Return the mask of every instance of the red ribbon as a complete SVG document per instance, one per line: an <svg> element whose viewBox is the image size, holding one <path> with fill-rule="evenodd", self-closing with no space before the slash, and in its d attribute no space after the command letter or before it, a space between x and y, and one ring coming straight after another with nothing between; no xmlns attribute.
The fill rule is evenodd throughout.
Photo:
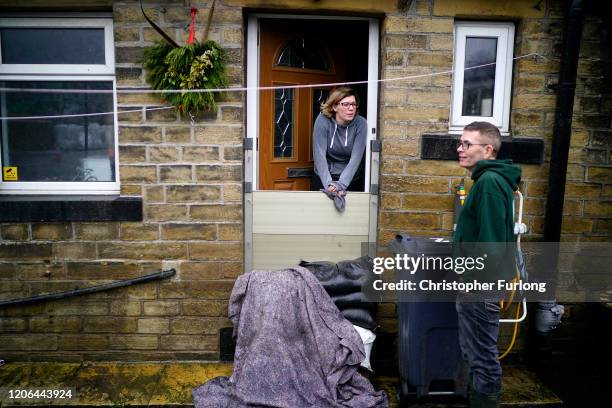
<svg viewBox="0 0 612 408"><path fill-rule="evenodd" d="M197 9L192 7L191 10L191 17L189 33L188 44L190 45L194 43L195 37L195 31L194 27L195 21L195 14L197 13Z"/></svg>

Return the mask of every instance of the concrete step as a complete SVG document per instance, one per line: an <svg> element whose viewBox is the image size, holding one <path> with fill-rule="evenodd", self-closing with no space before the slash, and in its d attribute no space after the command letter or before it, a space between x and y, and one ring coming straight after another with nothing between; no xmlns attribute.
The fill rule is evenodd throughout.
<svg viewBox="0 0 612 408"><path fill-rule="evenodd" d="M11 407L62 406L71 407L118 406L175 407L192 406L191 391L197 386L217 376L230 376L233 366L228 363L206 362L177 362L125 363L119 362L61 363L31 362L29 363L8 363L0 368L0 386L13 389L40 388L50 389L69 388L76 389L72 399L9 401L5 399L0 403L0 407ZM560 407L562 402L540 382L533 373L518 367L504 367L504 390L502 398L502 407L528 408L532 407L545 408ZM397 377L374 376L371 380L376 389L384 389L388 394L392 407L398 407L397 392L399 382ZM408 402L407 407L433 408L450 407L466 407L464 400L426 399Z"/></svg>

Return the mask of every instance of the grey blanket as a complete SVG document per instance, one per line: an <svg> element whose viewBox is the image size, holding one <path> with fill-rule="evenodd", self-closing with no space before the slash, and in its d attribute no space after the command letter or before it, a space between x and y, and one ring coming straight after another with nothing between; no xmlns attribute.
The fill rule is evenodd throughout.
<svg viewBox="0 0 612 408"><path fill-rule="evenodd" d="M229 316L234 325L234 332L237 342L232 377L217 377L193 390L193 398L196 408L281 407L285 408L388 407L385 391L375 392L369 381L356 371L365 356L361 339L349 321L344 318L315 277L305 268L295 267L280 271L253 271L239 277L234 286L229 303Z"/></svg>
<svg viewBox="0 0 612 408"><path fill-rule="evenodd" d="M330 184L337 188L335 192L331 192L326 189L320 189L320 191L326 194L334 203L336 210L340 212L344 212L346 205L346 187L342 184L333 180Z"/></svg>

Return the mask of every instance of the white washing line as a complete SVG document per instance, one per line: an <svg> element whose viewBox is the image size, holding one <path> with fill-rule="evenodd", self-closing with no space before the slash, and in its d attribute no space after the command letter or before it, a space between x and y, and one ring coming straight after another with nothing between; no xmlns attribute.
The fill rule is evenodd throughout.
<svg viewBox="0 0 612 408"><path fill-rule="evenodd" d="M195 89L189 90L179 89L163 90L141 89L96 90L86 89L41 89L0 87L0 92L39 93L85 94L103 94L116 92L118 94L152 94L197 93L230 92L261 91L284 89L295 89L321 87L327 87L364 84L371 82L383 83L403 81L426 77L430 77L449 74L453 75L453 70L442 71L395 78L380 79L373 81L364 80L360 81L294 85L253 87L217 88L207 89ZM141 111L139 110L129 110L127 111L117 111L79 114L57 115L38 116L0 117L0 120L22 120L45 119L96 116L127 113ZM512 58L516 60L532 57L545 59L547 58L537 53L531 53ZM466 71L496 65L495 62L470 67L463 69ZM163 107L159 108L147 108L148 110L163 109L169 109L172 107Z"/></svg>

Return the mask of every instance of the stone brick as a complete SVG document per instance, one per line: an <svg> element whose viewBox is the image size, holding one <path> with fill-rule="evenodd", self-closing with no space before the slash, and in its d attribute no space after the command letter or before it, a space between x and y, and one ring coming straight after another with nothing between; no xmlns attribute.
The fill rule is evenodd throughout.
<svg viewBox="0 0 612 408"><path fill-rule="evenodd" d="M113 19L115 24L120 25L117 23L143 23L143 17L141 11L139 7L116 7L113 12ZM144 7L145 12L150 19L155 22L159 22L159 9L150 7Z"/></svg>
<svg viewBox="0 0 612 408"><path fill-rule="evenodd" d="M171 240L215 240L217 237L217 228L216 224L196 224L192 223L188 224L177 224L172 223L168 224L162 224L162 239Z"/></svg>
<svg viewBox="0 0 612 408"><path fill-rule="evenodd" d="M520 74L518 81L518 93L526 93L541 92L545 91L545 75L532 75Z"/></svg>
<svg viewBox="0 0 612 408"><path fill-rule="evenodd" d="M144 194L143 194L145 203L165 203L164 192L164 186L160 185L155 185L153 186L143 186Z"/></svg>
<svg viewBox="0 0 612 408"><path fill-rule="evenodd" d="M242 243L228 243L189 243L189 258L196 260L242 260L243 256Z"/></svg>
<svg viewBox="0 0 612 408"><path fill-rule="evenodd" d="M241 241L243 238L243 224L218 224L219 234L219 239L223 241Z"/></svg>
<svg viewBox="0 0 612 408"><path fill-rule="evenodd" d="M151 260L181 259L187 257L187 248L186 244L178 243L141 243L123 242L121 243L103 243L99 244L99 257L103 259L153 259Z"/></svg>
<svg viewBox="0 0 612 408"><path fill-rule="evenodd" d="M147 334L166 334L170 332L170 323L169 319L163 318L141 318L143 319L138 319L137 330L138 333Z"/></svg>
<svg viewBox="0 0 612 408"><path fill-rule="evenodd" d="M439 19L409 18L402 17L388 16L385 20L384 26L387 31L394 32L407 32L430 33L453 33L453 20L449 18Z"/></svg>
<svg viewBox="0 0 612 408"><path fill-rule="evenodd" d="M589 167L587 171L588 171L588 181L595 182L608 182L612 181L612 167Z"/></svg>
<svg viewBox="0 0 612 408"><path fill-rule="evenodd" d="M189 186L168 186L167 191L167 199L169 203L174 202L194 202L213 201L217 201L221 199L221 191L219 186L187 185Z"/></svg>
<svg viewBox="0 0 612 408"><path fill-rule="evenodd" d="M206 126L195 128L194 138L196 143L207 144L235 145L242 143L243 133L243 129L241 125L240 127L234 126L209 125L211 126Z"/></svg>
<svg viewBox="0 0 612 408"><path fill-rule="evenodd" d="M115 26L114 31L114 40L117 42L132 42L139 41L140 37L140 27L119 27Z"/></svg>
<svg viewBox="0 0 612 408"><path fill-rule="evenodd" d="M567 175L566 173L567 180L581 181L585 180L585 167L581 165L573 164L569 164L567 168ZM587 180L591 181L602 181L595 178L596 179L590 178ZM589 170L590 171L594 169L593 167L590 167Z"/></svg>
<svg viewBox="0 0 612 408"><path fill-rule="evenodd" d="M563 215L567 216L572 215L582 216L583 212L582 200L575 200L565 199L564 202L563 211Z"/></svg>
<svg viewBox="0 0 612 408"><path fill-rule="evenodd" d="M408 52L406 59L407 66L437 67L440 68L448 68L452 67L452 53L443 53L421 52Z"/></svg>
<svg viewBox="0 0 612 408"><path fill-rule="evenodd" d="M62 280L66 278L65 268L63 262L55 263L50 263L46 262L40 263L21 263L15 264L15 268L21 281L39 281Z"/></svg>
<svg viewBox="0 0 612 408"><path fill-rule="evenodd" d="M160 107L154 107L145 110L145 114L147 122L178 122L179 116L175 108L170 106L162 106Z"/></svg>
<svg viewBox="0 0 612 408"><path fill-rule="evenodd" d="M399 193L383 193L381 196L381 203L380 208L384 210L388 210L399 209L401 206L401 197Z"/></svg>
<svg viewBox="0 0 612 408"><path fill-rule="evenodd" d="M119 146L119 159L121 164L144 163L146 160L146 148L143 146Z"/></svg>
<svg viewBox="0 0 612 408"><path fill-rule="evenodd" d="M53 335L31 334L26 336L22 335L8 335L0 334L0 342L2 345L3 351L16 350L21 350L30 352L34 351L53 350L57 350L58 341L57 340L57 336Z"/></svg>
<svg viewBox="0 0 612 408"><path fill-rule="evenodd" d="M145 219L149 221L183 221L188 220L188 208L186 205L166 204L154 204L145 206Z"/></svg>
<svg viewBox="0 0 612 408"><path fill-rule="evenodd" d="M112 316L100 316L95 319L85 319L83 322L83 332L100 333L132 333L136 331L137 323L137 319L131 318Z"/></svg>
<svg viewBox="0 0 612 408"><path fill-rule="evenodd" d="M398 228L402 229L411 228L434 229L439 229L441 225L441 219L439 214L425 213L383 212L381 215L381 228Z"/></svg>
<svg viewBox="0 0 612 408"><path fill-rule="evenodd" d="M188 262L182 262L180 268L180 276L182 280L212 280L224 278L223 265L225 264L221 262Z"/></svg>
<svg viewBox="0 0 612 408"><path fill-rule="evenodd" d="M76 242L63 242L61 243L53 244L53 253L56 258L61 259L94 259L96 256L96 245L92 243Z"/></svg>
<svg viewBox="0 0 612 408"><path fill-rule="evenodd" d="M120 144L133 143L161 143L161 128L154 126L144 126L132 127L121 126L119 129L119 138Z"/></svg>
<svg viewBox="0 0 612 408"><path fill-rule="evenodd" d="M65 350L84 351L87 350L106 350L108 347L108 339L106 335L75 334L70 334L66 335L62 335L59 340L59 350Z"/></svg>
<svg viewBox="0 0 612 408"><path fill-rule="evenodd" d="M528 198L524 198L523 210L524 214L535 215L543 215L545 206L545 199Z"/></svg>
<svg viewBox="0 0 612 408"><path fill-rule="evenodd" d="M45 313L58 316L70 316L74 315L81 316L94 316L107 315L109 310L107 302L93 302L80 300L83 298L76 298L74 299L70 299L59 301L50 302L45 305Z"/></svg>
<svg viewBox="0 0 612 408"><path fill-rule="evenodd" d="M160 182L188 182L192 181L192 166L188 165L176 165L174 166L160 166Z"/></svg>
<svg viewBox="0 0 612 408"><path fill-rule="evenodd" d="M587 214L605 218L609 218L612 217L612 201L585 201L585 206L584 211L585 215Z"/></svg>
<svg viewBox="0 0 612 408"><path fill-rule="evenodd" d="M198 163L214 161L219 161L220 157L219 151L219 147L215 146L185 146L183 149L183 160L187 162L194 162Z"/></svg>
<svg viewBox="0 0 612 408"><path fill-rule="evenodd" d="M593 220L589 219L584 219L572 217L564 217L562 223L562 233L566 234L579 233L585 233L593 231Z"/></svg>
<svg viewBox="0 0 612 408"><path fill-rule="evenodd" d="M523 73L535 74L536 73L544 73L553 74L557 75L559 71L560 63L558 59L549 58L543 61L539 60L529 59L521 59L518 63L518 70L522 76Z"/></svg>
<svg viewBox="0 0 612 408"><path fill-rule="evenodd" d="M200 317L196 318L184 317L172 319L171 326L172 334L208 334L212 335L217 334L220 328L223 327L231 326L231 323L224 320L214 319L203 319Z"/></svg>
<svg viewBox="0 0 612 408"><path fill-rule="evenodd" d="M408 174L420 175L447 176L465 176L466 172L464 168L460 167L456 162L452 161L422 160L412 160L407 162L406 170Z"/></svg>
<svg viewBox="0 0 612 408"><path fill-rule="evenodd" d="M3 261L16 260L51 259L52 255L52 244L21 244L23 243L10 244L2 243L0 246L0 257Z"/></svg>
<svg viewBox="0 0 612 408"><path fill-rule="evenodd" d="M179 302L175 301L159 301L145 301L143 305L144 314L148 316L171 316L178 315L180 310Z"/></svg>
<svg viewBox="0 0 612 408"><path fill-rule="evenodd" d="M80 331L81 325L81 321L80 317L68 317L64 316L60 317L48 316L36 316L29 319L29 330L32 332L56 333L60 332L61 333L76 332Z"/></svg>
<svg viewBox="0 0 612 408"><path fill-rule="evenodd" d="M605 197L612 197L612 185L604 185L602 195Z"/></svg>
<svg viewBox="0 0 612 408"><path fill-rule="evenodd" d="M36 240L64 240L71 239L73 236L72 225L69 223L45 223L43 224L32 224L32 238Z"/></svg>
<svg viewBox="0 0 612 408"><path fill-rule="evenodd" d="M166 127L164 133L164 141L168 143L190 143L192 139L191 138L191 127Z"/></svg>
<svg viewBox="0 0 612 408"><path fill-rule="evenodd" d="M603 233L608 234L612 233L612 219L601 219L597 220L596 232L599 233Z"/></svg>
<svg viewBox="0 0 612 408"><path fill-rule="evenodd" d="M223 160L226 161L238 161L242 162L243 156L243 147L241 146L225 146L223 149Z"/></svg>
<svg viewBox="0 0 612 408"><path fill-rule="evenodd" d="M385 107L383 111L383 119L388 120L435 121L448 121L449 113L448 108L432 107L426 107L415 105L411 105L404 107Z"/></svg>
<svg viewBox="0 0 612 408"><path fill-rule="evenodd" d="M607 164L608 155L608 151L604 150L583 148L570 148L568 160L569 163L596 164Z"/></svg>
<svg viewBox="0 0 612 408"><path fill-rule="evenodd" d="M218 340L218 335L203 335L199 336L193 335L172 335L161 337L160 349L169 350L213 350L217 350Z"/></svg>
<svg viewBox="0 0 612 408"><path fill-rule="evenodd" d="M134 47L116 46L115 49L115 59L116 63L132 63L142 61L144 54L145 48L138 46Z"/></svg>
<svg viewBox="0 0 612 408"><path fill-rule="evenodd" d="M4 333L13 332L24 332L26 325L26 320L22 318L2 318L0 321L0 332Z"/></svg>
<svg viewBox="0 0 612 408"><path fill-rule="evenodd" d="M152 94L137 94L119 93L117 97L118 101L118 105L122 106L149 105L159 105L160 101L159 96ZM120 135L120 141L122 140Z"/></svg>
<svg viewBox="0 0 612 408"><path fill-rule="evenodd" d="M120 191L120 195L123 196L141 196L142 194L142 190L141 185L140 185L121 184Z"/></svg>
<svg viewBox="0 0 612 408"><path fill-rule="evenodd" d="M385 67L396 66L403 66L404 64L404 54L406 54L402 51L387 50L385 54L384 65Z"/></svg>
<svg viewBox="0 0 612 408"><path fill-rule="evenodd" d="M602 188L600 184L574 183L567 183L565 187L565 197L590 198L596 198L600 196Z"/></svg>
<svg viewBox="0 0 612 408"><path fill-rule="evenodd" d="M4 241L21 241L29 239L29 228L28 224L12 224L8 225L0 225L0 233Z"/></svg>
<svg viewBox="0 0 612 408"><path fill-rule="evenodd" d="M138 222L122 222L120 226L120 237L122 240L133 241L139 241L158 240L158 224L145 224Z"/></svg>
<svg viewBox="0 0 612 408"><path fill-rule="evenodd" d="M135 124L143 122L143 108L140 106L124 106L122 107L118 107L118 117L120 125L127 124ZM136 80L131 77L125 81L128 82L122 85L136 85Z"/></svg>
<svg viewBox="0 0 612 408"><path fill-rule="evenodd" d="M190 209L190 218L194 220L207 221L233 221L237 222L242 220L242 205L193 205Z"/></svg>
<svg viewBox="0 0 612 408"><path fill-rule="evenodd" d="M388 48L411 49L425 49L427 42L427 36L423 35L404 34L402 35L387 34L385 37L385 47Z"/></svg>
<svg viewBox="0 0 612 408"><path fill-rule="evenodd" d="M202 300L184 300L182 303L182 314L188 316L196 315L197 316L212 316L210 317L227 316L227 303L224 301Z"/></svg>
<svg viewBox="0 0 612 408"><path fill-rule="evenodd" d="M121 300L112 301L109 306L110 308L110 315L119 316L140 316L142 313L142 306L140 301L133 301L121 299Z"/></svg>
<svg viewBox="0 0 612 408"><path fill-rule="evenodd" d="M110 336L109 341L109 347L112 349L141 350L154 350L158 348L158 340L157 336L153 335L127 335L125 336Z"/></svg>
<svg viewBox="0 0 612 408"><path fill-rule="evenodd" d="M453 211L454 195L447 195L449 194L442 195L438 194L436 195L404 194L402 201L402 208L406 210L419 210L442 211Z"/></svg>
<svg viewBox="0 0 612 408"><path fill-rule="evenodd" d="M130 183L153 183L157 181L157 177L156 170L155 166L125 166L121 165L120 168L120 176L121 182Z"/></svg>
<svg viewBox="0 0 612 408"><path fill-rule="evenodd" d="M222 41L224 45L233 44L238 44L238 45L242 44L244 35L241 28L230 27L232 28L222 29Z"/></svg>
<svg viewBox="0 0 612 408"><path fill-rule="evenodd" d="M556 95L536 94L520 94L515 97L514 101L513 108L518 109L538 110L539 109L554 109L556 102Z"/></svg>
<svg viewBox="0 0 612 408"><path fill-rule="evenodd" d="M148 152L148 161L155 163L174 163L179 161L179 149L175 147L167 146L151 146L147 148Z"/></svg>
<svg viewBox="0 0 612 408"><path fill-rule="evenodd" d="M117 239L119 235L119 223L105 222L103 223L75 223L75 238L85 240L94 240Z"/></svg>
<svg viewBox="0 0 612 408"><path fill-rule="evenodd" d="M431 50L436 51L452 51L454 47L453 35L437 34L433 34L428 37L430 37L430 46Z"/></svg>
<svg viewBox="0 0 612 408"><path fill-rule="evenodd" d="M0 263L0 281L15 281L19 278L18 277L17 271L15 263Z"/></svg>
<svg viewBox="0 0 612 408"><path fill-rule="evenodd" d="M196 179L199 181L240 181L242 178L242 165L235 165L225 164L223 165L200 165L196 166Z"/></svg>
<svg viewBox="0 0 612 408"><path fill-rule="evenodd" d="M235 122L242 122L243 118L243 108L234 106L222 106L221 109L221 117L223 121L228 123Z"/></svg>
<svg viewBox="0 0 612 408"><path fill-rule="evenodd" d="M545 198L548 192L548 182L544 182L528 181L526 195L530 197L534 197Z"/></svg>
<svg viewBox="0 0 612 408"><path fill-rule="evenodd" d="M69 279L88 280L115 280L133 278L142 274L142 268L138 263L120 262L69 262L66 264L67 268L67 276Z"/></svg>
<svg viewBox="0 0 612 408"><path fill-rule="evenodd" d="M222 196L224 201L237 201L242 200L242 186L239 184L223 184L222 189L223 187L223 192Z"/></svg>
<svg viewBox="0 0 612 408"><path fill-rule="evenodd" d="M384 159L382 165L382 173L387 174L400 174L404 173L404 167L405 161L400 159Z"/></svg>
<svg viewBox="0 0 612 408"><path fill-rule="evenodd" d="M447 106L450 102L450 98L451 96L450 91L443 91L431 89L424 90L418 89L411 89L408 95L408 103L413 104L432 104L443 105Z"/></svg>
<svg viewBox="0 0 612 408"><path fill-rule="evenodd" d="M591 143L593 147L612 148L612 131L593 131Z"/></svg>
<svg viewBox="0 0 612 408"><path fill-rule="evenodd" d="M542 126L544 117L543 113L531 112L527 112L525 113L516 111L512 113L511 118L511 122L513 126L522 127L527 127Z"/></svg>
<svg viewBox="0 0 612 408"><path fill-rule="evenodd" d="M385 140L382 145L383 161L383 171L386 172L385 164L390 159L386 159L387 156L402 156L407 158L410 157L418 157L420 153L419 143L414 141L406 140Z"/></svg>
<svg viewBox="0 0 612 408"><path fill-rule="evenodd" d="M431 193L448 193L449 189L448 178L405 176L388 176L384 175L382 178L382 189L386 192L408 192Z"/></svg>

